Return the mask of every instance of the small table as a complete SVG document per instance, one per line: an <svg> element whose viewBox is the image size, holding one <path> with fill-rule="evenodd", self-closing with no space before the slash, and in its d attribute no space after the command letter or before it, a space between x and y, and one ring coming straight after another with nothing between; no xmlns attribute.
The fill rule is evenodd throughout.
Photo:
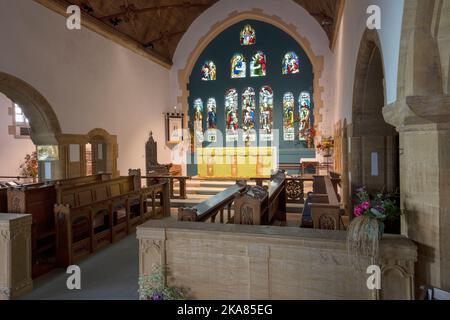
<svg viewBox="0 0 450 320"><path fill-rule="evenodd" d="M318 174L319 172L320 162L318 159L314 158L315 159L300 159L300 166L301 174L304 175L305 173L305 169L307 169L309 167L313 167L315 170L315 174Z"/></svg>

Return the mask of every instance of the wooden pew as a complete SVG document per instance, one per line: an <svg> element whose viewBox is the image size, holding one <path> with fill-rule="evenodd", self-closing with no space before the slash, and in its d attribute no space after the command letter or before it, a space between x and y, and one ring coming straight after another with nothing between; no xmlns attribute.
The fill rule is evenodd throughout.
<svg viewBox="0 0 450 320"><path fill-rule="evenodd" d="M246 190L246 181L238 181L234 186L230 187L205 201L191 208L179 208L178 219L180 221L186 221L205 222L209 220L214 224L217 216L220 212L220 223L224 223L224 209L228 210L228 221L231 221L231 206L235 200L235 196Z"/></svg>
<svg viewBox="0 0 450 320"><path fill-rule="evenodd" d="M332 182L331 178L326 176L314 176L314 192L309 194L303 210L302 223L302 227L306 228L311 227L317 229L340 230L344 227L342 223L340 204L339 199Z"/></svg>
<svg viewBox="0 0 450 320"><path fill-rule="evenodd" d="M270 225L277 221L286 221L286 177L284 171L280 171L273 175L267 189L260 186L247 189L246 192L237 195L235 201L235 205L234 224L260 225Z"/></svg>
<svg viewBox="0 0 450 320"><path fill-rule="evenodd" d="M57 205L54 210L57 234L57 259L56 264L61 267L66 267L94 253L134 232L137 226L149 219L155 217L165 217L170 216L169 186L168 181L135 190L131 188L133 177L123 177L101 183L77 187L62 193L63 199L75 199L75 205L61 204Z"/></svg>

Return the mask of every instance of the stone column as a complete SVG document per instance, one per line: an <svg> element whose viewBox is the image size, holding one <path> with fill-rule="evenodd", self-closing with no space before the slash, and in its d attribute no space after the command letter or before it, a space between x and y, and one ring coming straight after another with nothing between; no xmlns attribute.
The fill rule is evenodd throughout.
<svg viewBox="0 0 450 320"><path fill-rule="evenodd" d="M31 228L32 220L31 215L21 214L4 214L0 213L0 300L4 300L15 299L23 295L32 290L33 286L31 275Z"/></svg>

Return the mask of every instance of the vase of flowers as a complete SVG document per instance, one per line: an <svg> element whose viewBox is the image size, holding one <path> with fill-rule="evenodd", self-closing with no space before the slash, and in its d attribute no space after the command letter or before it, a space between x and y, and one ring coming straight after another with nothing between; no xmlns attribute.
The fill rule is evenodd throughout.
<svg viewBox="0 0 450 320"><path fill-rule="evenodd" d="M19 168L21 169L21 175L25 177L29 177L33 179L33 183L34 181L35 183L38 176L38 164L37 155L36 151L29 154L27 154L24 159L26 160L21 164Z"/></svg>
<svg viewBox="0 0 450 320"><path fill-rule="evenodd" d="M394 219L400 217L400 210L396 204L385 194L379 193L372 198L368 193L364 187L357 190L354 211L355 217L349 225L347 239L347 246L350 254L354 257L365 257L370 258L373 262L378 259L379 241L383 236L385 228L385 222L389 219Z"/></svg>
<svg viewBox="0 0 450 320"><path fill-rule="evenodd" d="M139 296L140 300L185 300L188 290L183 288L171 287L166 285L166 278L168 273L168 269L164 266L156 265L153 270L151 274L143 276L139 278Z"/></svg>
<svg viewBox="0 0 450 320"><path fill-rule="evenodd" d="M334 139L331 137L327 137L329 138L322 138L322 142L317 145L316 147L318 152L324 156L330 156L334 146Z"/></svg>

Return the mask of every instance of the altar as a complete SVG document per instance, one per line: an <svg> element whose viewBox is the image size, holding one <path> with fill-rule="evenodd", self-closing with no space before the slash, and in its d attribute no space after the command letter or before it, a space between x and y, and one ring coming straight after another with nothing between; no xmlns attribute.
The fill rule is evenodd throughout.
<svg viewBox="0 0 450 320"><path fill-rule="evenodd" d="M197 158L198 176L204 178L240 178L263 177L270 177L272 170L276 169L278 165L277 155L277 151L275 147L239 147L237 148L201 148L197 149Z"/></svg>

